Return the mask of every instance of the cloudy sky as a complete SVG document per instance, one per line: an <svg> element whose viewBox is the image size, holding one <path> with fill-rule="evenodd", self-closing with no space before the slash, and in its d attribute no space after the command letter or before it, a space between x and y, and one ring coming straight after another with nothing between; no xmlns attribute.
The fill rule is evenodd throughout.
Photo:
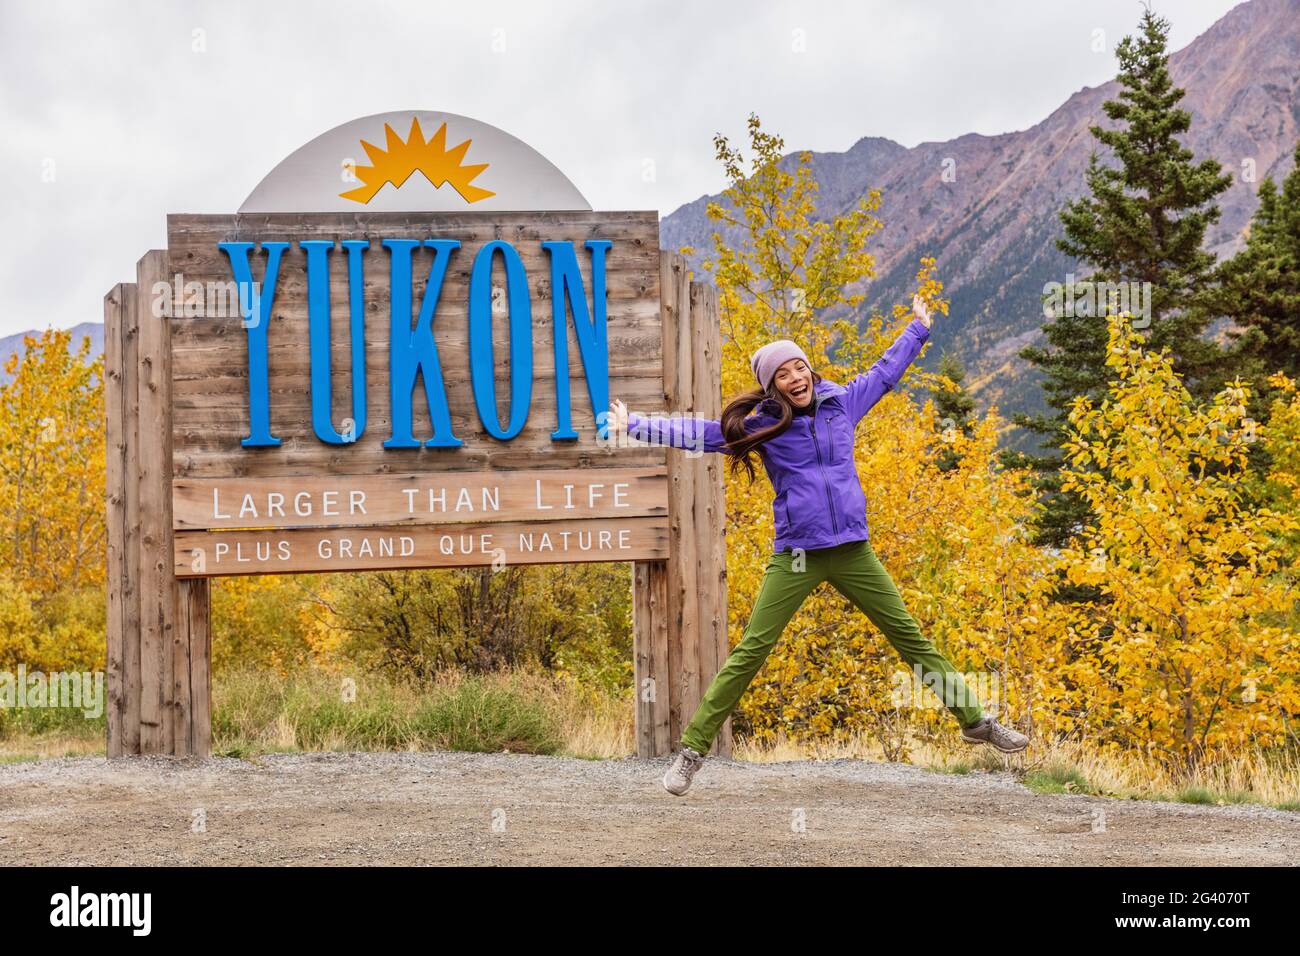
<svg viewBox="0 0 1300 956"><path fill-rule="evenodd" d="M792 148L843 152L864 135L883 136L908 146L973 132L993 134L1030 127L1082 87L1098 85L1115 75L1114 43L1139 20L1137 0L894 0L890 2L472 2L133 2L61 3L50 0L3 0L0 9L0 160L10 180L0 199L0 334L102 319L102 296L115 282L132 279L138 256L164 244L167 212L232 213L269 170L296 147L348 119L391 110L441 110L475 117L519 137L557 164L597 209L673 209L723 185L711 144L715 132L744 143L745 118L752 110ZM1236 4L1234 0L1157 0L1156 9L1171 19L1171 49L1183 47Z"/></svg>

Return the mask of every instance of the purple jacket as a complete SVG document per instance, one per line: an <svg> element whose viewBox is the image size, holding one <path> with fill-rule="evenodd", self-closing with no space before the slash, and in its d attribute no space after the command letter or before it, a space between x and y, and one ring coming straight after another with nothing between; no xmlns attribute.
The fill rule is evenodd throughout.
<svg viewBox="0 0 1300 956"><path fill-rule="evenodd" d="M756 448L774 489L774 551L825 548L853 541L868 540L865 498L854 460L854 435L858 422L900 379L928 339L929 329L918 319L913 319L875 365L843 386L823 379L815 387L813 416L795 416L788 430ZM723 453L725 441L719 421L687 416L644 416L629 411L627 432L638 440L690 450ZM779 422L774 399L767 399L743 420L747 434Z"/></svg>

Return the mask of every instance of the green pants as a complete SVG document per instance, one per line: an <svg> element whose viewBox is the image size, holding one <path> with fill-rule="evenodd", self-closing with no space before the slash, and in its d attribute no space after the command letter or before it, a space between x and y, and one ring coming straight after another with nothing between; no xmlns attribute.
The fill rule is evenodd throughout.
<svg viewBox="0 0 1300 956"><path fill-rule="evenodd" d="M983 717L982 707L954 667L923 634L907 610L896 587L867 541L804 551L802 570L794 562L794 553L787 551L772 554L742 639L713 680L681 737L682 744L702 754L708 753L715 736L766 659L784 629L809 593L826 579L866 615L914 670L920 667L922 680L934 688L946 707L965 728Z"/></svg>

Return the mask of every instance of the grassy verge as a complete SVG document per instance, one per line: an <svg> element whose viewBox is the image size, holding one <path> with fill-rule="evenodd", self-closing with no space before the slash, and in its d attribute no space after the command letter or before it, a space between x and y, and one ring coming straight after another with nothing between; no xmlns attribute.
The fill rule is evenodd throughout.
<svg viewBox="0 0 1300 956"><path fill-rule="evenodd" d="M281 751L447 750L565 755L593 759L622 756L634 751L631 704L587 693L565 681L547 675L521 671L484 675L449 674L426 684L396 682L372 675L307 671L285 676L263 671L226 674L214 681L213 754L239 756ZM105 754L105 717L90 719L67 709L31 708L0 712L0 762Z"/></svg>
<svg viewBox="0 0 1300 956"><path fill-rule="evenodd" d="M84 756L104 753L106 726L106 719L102 714L96 717L86 717L83 711L70 708L31 707L27 708L0 708L0 763L46 759L67 756Z"/></svg>
<svg viewBox="0 0 1300 956"><path fill-rule="evenodd" d="M547 754L597 758L621 755L632 749L630 711L619 701L600 701L549 675L515 671L486 675L468 675L452 672L426 684L396 682L369 675L310 672L279 678L252 672L225 676L214 696L214 752L234 755L285 750L447 750Z"/></svg>
<svg viewBox="0 0 1300 956"><path fill-rule="evenodd" d="M522 670L485 675L450 672L427 684L404 683L373 675L308 671L286 676L260 671L225 674L214 683L213 753L239 757L281 751L340 751L443 750L526 753L600 759L623 757L635 751L632 703L611 699L552 676ZM908 740L909 760L915 766L946 774L1007 769L1035 792L1162 800L1214 805L1257 803L1300 812L1300 757L1293 751L1247 753L1179 779L1144 754L1106 754L1079 742L1035 742L1024 755L1003 755L988 747L969 747L952 736ZM105 718L86 719L80 712L35 708L26 710L0 710L0 762L104 754ZM820 759L889 759L874 738L862 736L832 743L812 744L780 740L768 746L737 739L735 759L762 762Z"/></svg>
<svg viewBox="0 0 1300 956"><path fill-rule="evenodd" d="M1102 752L1075 741L1034 741L1024 754L1004 755L988 746L975 747L962 743L953 735L950 741L916 737L908 741L910 764L937 772L963 774L981 770L1014 772L1027 787L1039 793L1073 794L1218 805L1256 803L1300 812L1300 756L1293 750L1270 752L1255 751L1206 767L1189 776L1175 776L1157 761L1142 754ZM863 734L840 742L815 745L785 741L758 745L739 740L735 748L735 759L762 762L813 759L888 759L877 741Z"/></svg>

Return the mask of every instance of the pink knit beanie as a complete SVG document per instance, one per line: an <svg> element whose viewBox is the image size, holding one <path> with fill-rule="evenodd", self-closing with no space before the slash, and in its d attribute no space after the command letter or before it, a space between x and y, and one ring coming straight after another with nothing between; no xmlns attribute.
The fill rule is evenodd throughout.
<svg viewBox="0 0 1300 956"><path fill-rule="evenodd" d="M801 358L811 369L811 363L802 349L793 341L786 339L780 339L769 343L758 349L751 358L751 366L761 388L767 389L778 368L787 361L793 358Z"/></svg>

